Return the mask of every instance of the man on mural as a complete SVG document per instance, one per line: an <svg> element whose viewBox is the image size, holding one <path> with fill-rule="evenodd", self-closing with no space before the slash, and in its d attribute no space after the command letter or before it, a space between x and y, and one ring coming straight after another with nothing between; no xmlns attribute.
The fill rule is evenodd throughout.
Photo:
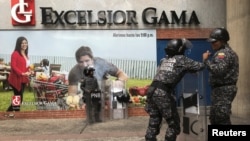
<svg viewBox="0 0 250 141"><path fill-rule="evenodd" d="M94 73L94 77L97 79L99 87L102 85L100 83L104 82L108 77L109 75L117 78L117 83L120 81L122 83L128 79L128 76L123 71L113 64L102 58L98 57L94 57L92 52L91 48L90 48L86 46L82 46L75 52L75 56L77 63L74 67L70 70L68 78L69 83L68 92L70 96L78 96L77 94L79 89L78 88L79 84L81 84L82 80L82 78L86 77L84 73L83 73L86 68L91 66L92 67L95 69ZM98 88L101 89L102 91L102 88ZM98 118L101 119L101 118L102 117Z"/></svg>
<svg viewBox="0 0 250 141"><path fill-rule="evenodd" d="M156 73L150 86L147 92L147 102L145 106L146 111L150 117L148 126L145 137L146 141L157 141L156 137L160 132L160 130L162 119L165 119L168 125L168 128L165 135L165 141L176 141L177 136L180 132L181 127L180 126L180 118L178 112L177 113L176 100L174 90L179 81L180 81L187 72L191 72L193 73L201 70L205 67L203 63L195 61L189 58L184 55L186 49L190 49L192 47L192 43L186 39L174 39L170 40L165 49L166 57L162 59Z"/></svg>
<svg viewBox="0 0 250 141"><path fill-rule="evenodd" d="M227 42L228 42L230 38L228 31L224 28L215 28L211 33L208 42L211 42L212 48L214 53L210 61L208 58L211 53L207 51L207 52L203 53L203 59L206 66L209 72L209 79L210 85L212 89L211 100L210 117L209 117L211 125L218 124L231 124L230 116L231 112L231 104L235 97L237 92L237 88L236 84L238 80L239 70L239 65L238 56L231 48Z"/></svg>

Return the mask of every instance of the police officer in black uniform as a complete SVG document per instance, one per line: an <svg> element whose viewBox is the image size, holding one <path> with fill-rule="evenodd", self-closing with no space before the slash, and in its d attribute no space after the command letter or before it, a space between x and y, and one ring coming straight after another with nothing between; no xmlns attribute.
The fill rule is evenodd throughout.
<svg viewBox="0 0 250 141"><path fill-rule="evenodd" d="M187 72L196 72L201 70L204 68L204 64L200 62L195 61L189 58L184 55L186 49L188 49L193 46L190 41L186 39L172 39L167 45L165 49L166 57L161 60L160 65L157 70L157 74L155 75L152 83L149 88L147 92L147 102L145 106L146 111L150 117L148 126L145 137L146 141L157 141L156 137L159 133L161 125L162 118L164 118L168 124L168 128L165 135L165 141L176 141L177 136L180 132L180 119L179 115L177 111L175 95L173 91L178 83L183 77Z"/></svg>
<svg viewBox="0 0 250 141"><path fill-rule="evenodd" d="M211 102L210 117L209 117L211 125L218 124L225 124L230 125L231 123L230 117L231 111L231 106L237 92L237 88L236 84L238 79L239 71L239 65L238 58L237 54L233 51L227 42L229 41L230 37L228 31L224 28L217 28L212 31L208 40L211 43L214 53L210 61L208 58L211 53L209 52L203 53L203 59L206 66L209 72L209 79L212 91L211 98Z"/></svg>
<svg viewBox="0 0 250 141"><path fill-rule="evenodd" d="M95 69L92 67L86 67L84 70L84 77L80 87L83 92L83 100L86 104L86 111L88 123L91 124L95 122L100 122L102 121L100 117L101 107L101 92L99 88L97 79L94 77L94 73Z"/></svg>

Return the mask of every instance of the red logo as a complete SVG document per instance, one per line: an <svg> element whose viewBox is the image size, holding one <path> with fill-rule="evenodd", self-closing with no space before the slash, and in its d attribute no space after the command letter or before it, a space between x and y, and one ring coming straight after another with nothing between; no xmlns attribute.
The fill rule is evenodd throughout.
<svg viewBox="0 0 250 141"><path fill-rule="evenodd" d="M34 0L11 0L11 11L12 21L12 25L16 26L19 25L35 25L35 7Z"/></svg>
<svg viewBox="0 0 250 141"><path fill-rule="evenodd" d="M19 96L12 96L12 106L20 106L21 104L21 97Z"/></svg>

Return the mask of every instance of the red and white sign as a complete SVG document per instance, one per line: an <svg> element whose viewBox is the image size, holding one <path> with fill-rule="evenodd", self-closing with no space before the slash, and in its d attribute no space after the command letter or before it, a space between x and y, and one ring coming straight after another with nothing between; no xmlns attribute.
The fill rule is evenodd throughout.
<svg viewBox="0 0 250 141"><path fill-rule="evenodd" d="M12 106L20 106L21 104L21 97L19 96L12 96Z"/></svg>
<svg viewBox="0 0 250 141"><path fill-rule="evenodd" d="M18 26L19 25L29 25L34 26L35 24L35 4L34 0L11 0L11 11L12 21L12 25Z"/></svg>

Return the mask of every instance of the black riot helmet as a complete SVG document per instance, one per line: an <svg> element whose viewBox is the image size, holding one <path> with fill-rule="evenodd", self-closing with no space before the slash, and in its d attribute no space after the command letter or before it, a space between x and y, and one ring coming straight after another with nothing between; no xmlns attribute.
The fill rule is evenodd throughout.
<svg viewBox="0 0 250 141"><path fill-rule="evenodd" d="M226 42L230 40L230 37L228 31L224 28L217 28L213 30L210 35L209 39L206 41L210 42L214 42L219 40L224 41Z"/></svg>
<svg viewBox="0 0 250 141"><path fill-rule="evenodd" d="M192 47L192 43L188 40L184 38L182 39L174 39L169 41L166 48L165 49L165 53L170 57L174 56L175 55L184 55L186 49L191 49Z"/></svg>

